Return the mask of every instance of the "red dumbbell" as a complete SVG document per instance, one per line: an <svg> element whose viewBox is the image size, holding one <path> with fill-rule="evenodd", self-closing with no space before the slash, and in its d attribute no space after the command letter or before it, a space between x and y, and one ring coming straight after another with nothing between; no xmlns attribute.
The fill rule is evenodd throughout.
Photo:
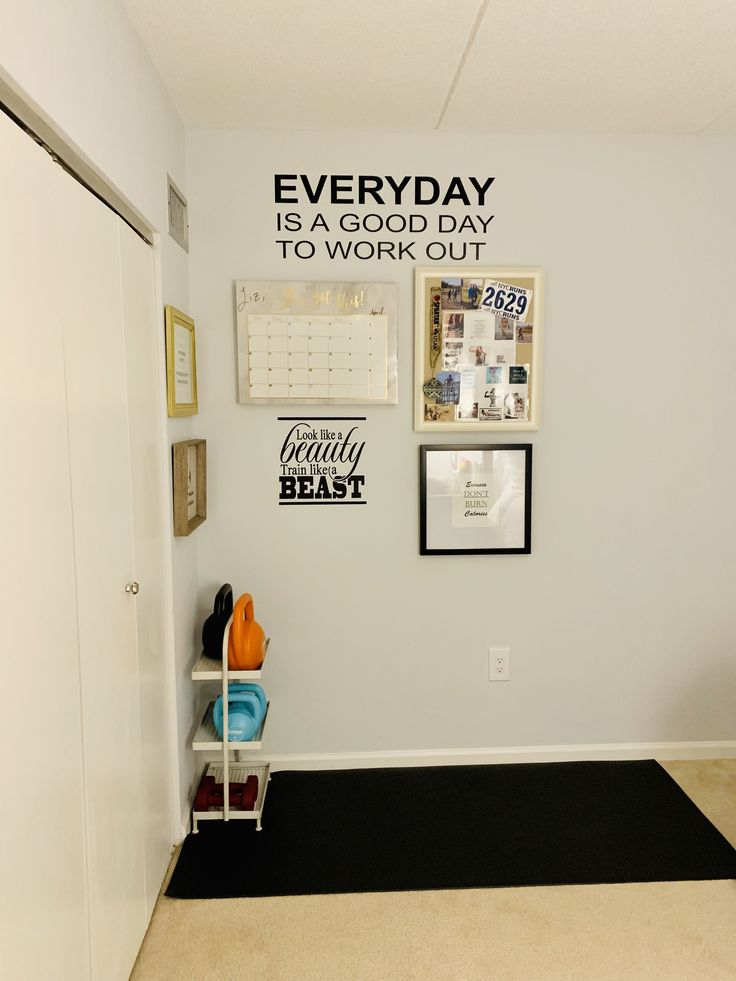
<svg viewBox="0 0 736 981"><path fill-rule="evenodd" d="M258 778L253 774L247 777L246 783L238 782L229 783L230 797L230 807L237 810L251 811L255 809L258 793ZM195 799L194 810L198 812L206 811L212 808L222 808L224 804L224 789L222 783L216 783L215 777L207 775L202 778Z"/></svg>

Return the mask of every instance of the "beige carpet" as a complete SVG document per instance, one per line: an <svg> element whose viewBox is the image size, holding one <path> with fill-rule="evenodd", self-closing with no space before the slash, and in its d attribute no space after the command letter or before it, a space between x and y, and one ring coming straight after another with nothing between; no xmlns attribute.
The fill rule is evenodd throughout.
<svg viewBox="0 0 736 981"><path fill-rule="evenodd" d="M416 981L681 981L736 981L736 881L716 881L317 896L230 900L184 901L160 897L131 981ZM736 845L736 760L664 763L665 767L727 838Z"/></svg>

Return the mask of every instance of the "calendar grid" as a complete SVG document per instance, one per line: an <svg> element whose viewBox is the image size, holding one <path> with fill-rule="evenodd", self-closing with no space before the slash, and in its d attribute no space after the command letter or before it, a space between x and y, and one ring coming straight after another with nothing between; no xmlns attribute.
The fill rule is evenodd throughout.
<svg viewBox="0 0 736 981"><path fill-rule="evenodd" d="M248 370L248 389L250 398L368 400L385 401L388 394L388 318L384 315L317 316L308 315L247 314Z"/></svg>

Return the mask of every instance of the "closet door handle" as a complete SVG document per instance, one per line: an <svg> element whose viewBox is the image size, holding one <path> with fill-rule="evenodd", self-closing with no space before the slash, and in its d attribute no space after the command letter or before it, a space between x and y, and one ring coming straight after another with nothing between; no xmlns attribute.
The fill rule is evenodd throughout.
<svg viewBox="0 0 736 981"><path fill-rule="evenodd" d="M137 595L140 589L139 583L136 581L132 581L134 582L127 583L125 587L125 591L134 595Z"/></svg>

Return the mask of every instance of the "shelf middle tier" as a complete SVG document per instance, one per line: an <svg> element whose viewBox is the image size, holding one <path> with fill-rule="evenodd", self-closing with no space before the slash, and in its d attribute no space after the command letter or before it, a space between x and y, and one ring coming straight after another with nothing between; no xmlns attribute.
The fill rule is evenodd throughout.
<svg viewBox="0 0 736 981"><path fill-rule="evenodd" d="M192 745L192 749L202 751L223 750L223 740L218 734L213 721L214 700L208 706L201 723L194 737ZM262 738L270 706L268 702L266 713L258 730L252 740L240 742L227 741L227 749L240 750L256 750L262 748Z"/></svg>

